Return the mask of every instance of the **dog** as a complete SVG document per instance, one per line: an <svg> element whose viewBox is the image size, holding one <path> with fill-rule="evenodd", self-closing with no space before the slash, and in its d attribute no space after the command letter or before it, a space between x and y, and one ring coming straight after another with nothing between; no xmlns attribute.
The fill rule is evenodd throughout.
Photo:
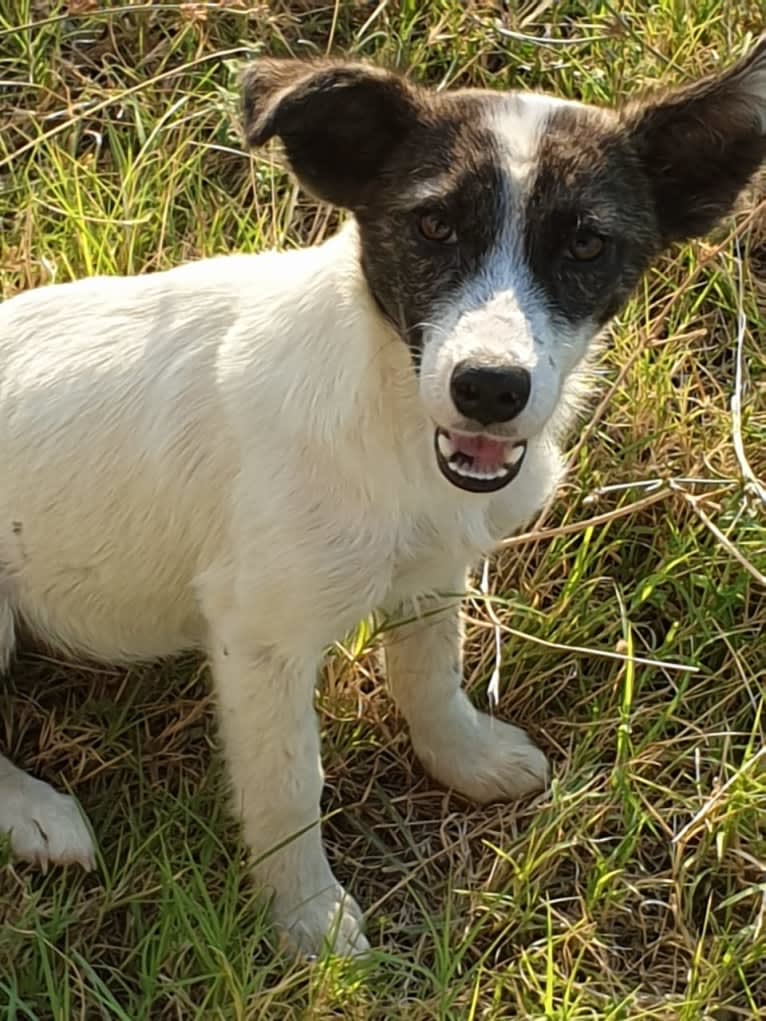
<svg viewBox="0 0 766 1021"><path fill-rule="evenodd" d="M218 257L139 277L88 279L26 291L0 305L0 667L8 668L21 630L65 652L112 663L145 660L200 648L210 660L235 809L241 814L257 883L271 892L274 921L292 948L310 956L329 946L342 955L366 950L361 911L330 871L320 835L321 749L312 698L323 649L376 609L408 621L386 642L387 680L424 767L441 783L478 803L520 798L546 787L547 759L522 730L476 711L461 688L460 593L471 565L531 519L553 493L562 474L561 439L573 420L589 351L652 261L671 244L706 233L726 214L766 156L766 39L764 35L741 60L702 80L606 109L532 93L459 90L435 93L390 70L342 60L261 59L241 77L243 130L251 149L278 138L297 181L313 196L349 212L337 234L317 246L295 251ZM94 845L76 802L0 757L0 831L21 860L94 866Z"/></svg>

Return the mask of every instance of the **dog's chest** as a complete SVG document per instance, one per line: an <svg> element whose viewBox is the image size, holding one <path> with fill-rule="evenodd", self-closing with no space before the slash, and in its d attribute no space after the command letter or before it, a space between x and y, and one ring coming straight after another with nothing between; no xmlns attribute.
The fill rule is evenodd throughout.
<svg viewBox="0 0 766 1021"><path fill-rule="evenodd" d="M496 539L490 532L486 508L458 509L447 505L443 508L414 515L403 522L397 534L392 553L392 569L388 591L385 595L385 605L389 606L419 595L439 589L450 590L461 581L466 568L494 546Z"/></svg>
<svg viewBox="0 0 766 1021"><path fill-rule="evenodd" d="M271 574L268 603L262 610L271 619L280 607L291 612L279 612L279 619L301 620L301 636L309 643L325 645L351 630L361 618L380 608L389 609L413 597L438 589L450 591L460 584L465 569L491 542L482 514L473 513L464 518L455 513L428 513L380 514L381 508L368 508L365 515L350 515L348 506L343 512L339 510L331 526L327 519L304 532L305 540L312 539L311 547L303 546L299 574L284 572L287 565L285 557L277 580Z"/></svg>

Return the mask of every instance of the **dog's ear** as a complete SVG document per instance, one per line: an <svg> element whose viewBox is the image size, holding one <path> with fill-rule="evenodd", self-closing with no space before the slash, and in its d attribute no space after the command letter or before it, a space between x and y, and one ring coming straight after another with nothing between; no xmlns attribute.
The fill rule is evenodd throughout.
<svg viewBox="0 0 766 1021"><path fill-rule="evenodd" d="M282 140L290 166L300 181L315 197L352 210L363 206L377 177L393 150L417 127L423 114L423 95L398 74L356 63L265 59L248 66L241 79L242 113L246 140L251 147L261 146L276 135Z"/></svg>
<svg viewBox="0 0 766 1021"><path fill-rule="evenodd" d="M739 193L766 157L766 34L745 57L724 71L662 95L638 100L621 111L622 119L651 183L655 201L659 228L665 244L702 235L731 210Z"/></svg>

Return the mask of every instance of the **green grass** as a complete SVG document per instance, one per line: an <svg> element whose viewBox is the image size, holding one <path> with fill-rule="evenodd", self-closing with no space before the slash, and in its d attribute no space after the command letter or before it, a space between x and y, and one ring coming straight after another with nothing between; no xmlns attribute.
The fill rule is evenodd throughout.
<svg viewBox="0 0 766 1021"><path fill-rule="evenodd" d="M93 669L28 654L17 663L2 702L2 745L20 765L77 793L98 835L101 865L95 874L55 870L44 876L4 859L0 865L0 1016L4 1019L387 1019L650 1019L755 1018L766 1003L766 776L763 769L766 594L766 508L745 480L733 446L737 313L745 312L742 438L754 474L766 475L766 217L757 186L715 238L674 252L652 271L616 325L602 361L593 421L572 436L571 469L562 493L524 541L513 541L492 567L493 614L478 589L469 601L468 685L481 703L494 666L494 625L504 639L499 713L528 727L555 762L553 789L533 803L477 810L435 788L415 761L402 725L377 681L365 633L330 659L321 700L325 734L327 843L338 872L367 908L375 955L367 962L296 967L274 953L268 920L247 878L244 849L226 807L206 672L194 659L137 671ZM234 120L233 71L248 54L339 51L398 65L430 83L533 87L605 102L668 77L680 82L731 58L763 25L761 0L509 4L456 2L128 4L5 0L0 11L0 289L4 298L29 286L94 273L149 272L199 255L298 244L324 237L335 221L298 194L272 158L244 154ZM543 34L567 43L540 45Z"/></svg>

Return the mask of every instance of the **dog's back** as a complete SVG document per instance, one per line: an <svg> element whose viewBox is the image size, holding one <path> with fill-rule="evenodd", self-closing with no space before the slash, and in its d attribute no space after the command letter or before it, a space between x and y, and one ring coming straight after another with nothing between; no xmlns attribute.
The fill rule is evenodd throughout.
<svg viewBox="0 0 766 1021"><path fill-rule="evenodd" d="M196 266L140 278L87 280L33 291L0 305L0 565L0 661L7 659L12 647L14 610L27 619L33 631L66 647L104 657L161 655L195 643L199 630L190 586L198 563L219 540L224 524L219 492L236 468L236 456L215 384L217 354L238 296L229 268L214 285L216 263L209 263L204 287Z"/></svg>

